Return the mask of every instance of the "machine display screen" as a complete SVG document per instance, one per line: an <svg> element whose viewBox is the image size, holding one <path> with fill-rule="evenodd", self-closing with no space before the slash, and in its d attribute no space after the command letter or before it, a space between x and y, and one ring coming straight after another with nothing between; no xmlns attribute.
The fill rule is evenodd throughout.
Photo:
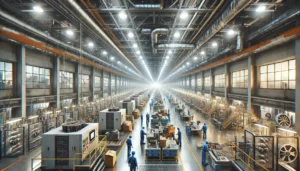
<svg viewBox="0 0 300 171"><path fill-rule="evenodd" d="M89 135L90 141L93 141L95 138L95 130L94 130L89 133L90 137Z"/></svg>

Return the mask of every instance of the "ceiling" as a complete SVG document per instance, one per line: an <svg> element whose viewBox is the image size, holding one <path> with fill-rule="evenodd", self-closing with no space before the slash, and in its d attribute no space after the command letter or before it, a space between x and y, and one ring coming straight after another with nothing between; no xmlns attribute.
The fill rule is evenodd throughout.
<svg viewBox="0 0 300 171"><path fill-rule="evenodd" d="M238 8L239 10L230 18L226 18L235 5L242 1L234 0L230 1L222 0L73 0L66 0L62 1L52 0L0 0L0 9L42 31L64 42L77 47L81 45L84 50L108 62L122 71L134 75L143 77L149 81L163 80L166 78L197 68L214 59L218 59L222 55L239 51L237 47L237 39L245 34L236 34L251 32L261 27L268 22L282 10L288 8L289 4L293 4L293 0L287 0L283 2L282 0L248 0ZM104 39L99 34L74 6L72 3L78 5L87 15L112 41L125 57L124 57ZM39 13L32 11L32 7L39 5L45 12ZM263 13L257 13L257 8L263 6L267 8ZM68 36L65 31L72 29L74 35ZM220 26L221 19L229 21ZM7 25L11 25L17 28L16 25L5 21ZM229 31L234 31L233 36L228 36ZM222 51L229 49L226 53L219 55ZM89 42L93 42L94 46L89 46ZM80 32L83 37L80 42ZM255 40L247 43L253 43L259 40ZM216 42L216 46L212 45Z"/></svg>

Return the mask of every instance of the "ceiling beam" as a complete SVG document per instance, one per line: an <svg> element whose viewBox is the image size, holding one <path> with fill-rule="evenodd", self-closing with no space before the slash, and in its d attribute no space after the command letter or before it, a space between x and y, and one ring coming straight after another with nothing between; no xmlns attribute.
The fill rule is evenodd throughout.
<svg viewBox="0 0 300 171"><path fill-rule="evenodd" d="M157 12L163 12L161 13L168 12L172 12L185 11L202 13L206 13L211 11L214 9L206 9L188 8L180 8L182 9L174 8L158 9L148 8L128 8L129 12ZM127 9L121 8L107 8L109 9L103 8L97 8L99 9L95 9L100 13L117 12L123 11ZM88 11L91 10L96 10L94 9L84 9Z"/></svg>

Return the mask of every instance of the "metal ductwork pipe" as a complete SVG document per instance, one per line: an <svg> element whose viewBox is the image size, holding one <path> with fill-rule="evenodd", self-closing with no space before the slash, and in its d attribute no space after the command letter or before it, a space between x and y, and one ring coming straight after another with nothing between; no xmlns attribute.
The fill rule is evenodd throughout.
<svg viewBox="0 0 300 171"><path fill-rule="evenodd" d="M112 46L122 58L126 61L140 74L141 74L139 70L136 67L126 56L114 43L106 34L89 16L74 0L68 0L69 4L81 15L84 20L85 21L95 30L99 33L99 34L104 40L104 41L108 42L108 44Z"/></svg>
<svg viewBox="0 0 300 171"><path fill-rule="evenodd" d="M178 44L175 43L171 44L159 44L155 45L155 48L159 50L165 50L174 49L187 50L195 48L195 45L193 44Z"/></svg>
<svg viewBox="0 0 300 171"><path fill-rule="evenodd" d="M151 34L151 29L148 29L145 28L141 29L141 34L143 34L147 35Z"/></svg>
<svg viewBox="0 0 300 171"><path fill-rule="evenodd" d="M298 8L294 8L296 9L293 9L284 13L266 25L258 30L252 33L248 36L248 41L254 40L255 39L262 35L263 35L280 26L287 22L297 18L297 17L300 13L300 9Z"/></svg>
<svg viewBox="0 0 300 171"><path fill-rule="evenodd" d="M169 34L169 29L165 28L156 28L158 29L154 29L151 33L152 46L153 54L156 54L157 53L157 49L155 49L155 44L157 44L158 40L158 34Z"/></svg>
<svg viewBox="0 0 300 171"><path fill-rule="evenodd" d="M130 0L127 1L134 6L136 8L147 8L158 9L162 9L163 7L163 5L164 1L162 0L161 3L157 4L136 4L134 3Z"/></svg>
<svg viewBox="0 0 300 171"><path fill-rule="evenodd" d="M236 48L235 46L231 46L226 48L220 52L216 54L210 58L208 59L211 61L216 58L222 56L220 55L224 55Z"/></svg>

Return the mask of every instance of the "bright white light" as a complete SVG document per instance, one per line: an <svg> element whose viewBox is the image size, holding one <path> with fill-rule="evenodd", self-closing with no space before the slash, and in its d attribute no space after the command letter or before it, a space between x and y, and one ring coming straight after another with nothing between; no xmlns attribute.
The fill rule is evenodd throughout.
<svg viewBox="0 0 300 171"><path fill-rule="evenodd" d="M142 60L143 63L146 63L144 62L146 61Z"/></svg>
<svg viewBox="0 0 300 171"><path fill-rule="evenodd" d="M138 51L135 53L139 54L142 52Z"/></svg>
<svg viewBox="0 0 300 171"><path fill-rule="evenodd" d="M154 88L160 88L161 87L160 83L156 83L158 82L151 84L151 87Z"/></svg>
<svg viewBox="0 0 300 171"><path fill-rule="evenodd" d="M74 32L71 30L66 30L66 34L70 36L74 35Z"/></svg>
<svg viewBox="0 0 300 171"><path fill-rule="evenodd" d="M201 55L205 55L205 52L203 51L200 52Z"/></svg>
<svg viewBox="0 0 300 171"><path fill-rule="evenodd" d="M185 64L190 65L190 63L188 62Z"/></svg>
<svg viewBox="0 0 300 171"><path fill-rule="evenodd" d="M180 37L180 33L179 32L175 32L174 36L175 38L179 38Z"/></svg>
<svg viewBox="0 0 300 171"><path fill-rule="evenodd" d="M126 69L129 67L125 66Z"/></svg>
<svg viewBox="0 0 300 171"><path fill-rule="evenodd" d="M113 56L109 59L112 61L115 59ZM119 62L119 61L118 60L118 62Z"/></svg>
<svg viewBox="0 0 300 171"><path fill-rule="evenodd" d="M195 55L194 60L197 60L199 58L196 56Z"/></svg>
<svg viewBox="0 0 300 171"><path fill-rule="evenodd" d="M172 51L170 50L169 49L168 54L172 54Z"/></svg>
<svg viewBox="0 0 300 171"><path fill-rule="evenodd" d="M215 42L213 42L212 45L213 47L217 47L217 43Z"/></svg>
<svg viewBox="0 0 300 171"><path fill-rule="evenodd" d="M167 59L169 59L169 56L166 56Z"/></svg>
<svg viewBox="0 0 300 171"><path fill-rule="evenodd" d="M188 13L186 11L182 11L184 12L181 12L180 17L182 19L186 19L188 17Z"/></svg>
<svg viewBox="0 0 300 171"><path fill-rule="evenodd" d="M140 59L142 59L142 56L139 56Z"/></svg>
<svg viewBox="0 0 300 171"><path fill-rule="evenodd" d="M93 47L95 45L91 42L89 42L88 45L89 47Z"/></svg>
<svg viewBox="0 0 300 171"><path fill-rule="evenodd" d="M137 48L138 47L137 44L133 44L133 48Z"/></svg>
<svg viewBox="0 0 300 171"><path fill-rule="evenodd" d="M234 35L235 33L235 31L231 29L229 30L228 30L227 34L230 35Z"/></svg>
<svg viewBox="0 0 300 171"><path fill-rule="evenodd" d="M129 38L133 38L134 36L135 35L131 32L129 32L128 35Z"/></svg>
<svg viewBox="0 0 300 171"><path fill-rule="evenodd" d="M183 65L183 69L184 68L187 66Z"/></svg>
<svg viewBox="0 0 300 171"><path fill-rule="evenodd" d="M107 55L107 52L105 51L102 52L103 55Z"/></svg>
<svg viewBox="0 0 300 171"><path fill-rule="evenodd" d="M266 6L258 6L256 10L256 12L264 12L266 10Z"/></svg>
<svg viewBox="0 0 300 171"><path fill-rule="evenodd" d="M35 12L38 12L41 13L45 11L39 6L34 6L33 9Z"/></svg>
<svg viewBox="0 0 300 171"><path fill-rule="evenodd" d="M125 12L121 11L119 14L119 18L123 20L127 19L127 14Z"/></svg>
<svg viewBox="0 0 300 171"><path fill-rule="evenodd" d="M121 64L121 62L119 61L116 62L119 64Z"/></svg>

